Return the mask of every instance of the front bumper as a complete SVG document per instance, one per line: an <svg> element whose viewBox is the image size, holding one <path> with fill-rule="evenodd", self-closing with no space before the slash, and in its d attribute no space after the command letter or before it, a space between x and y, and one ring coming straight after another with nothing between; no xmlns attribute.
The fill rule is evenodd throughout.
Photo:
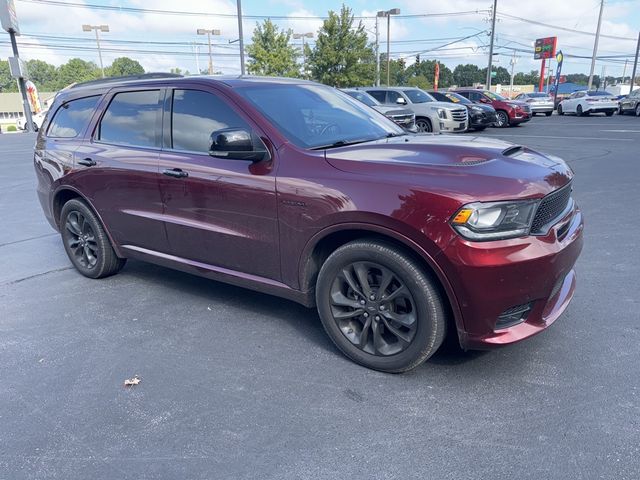
<svg viewBox="0 0 640 480"><path fill-rule="evenodd" d="M581 211L574 205L573 209L553 226L546 236L531 236L515 239L486 242L469 242L459 237L444 252L452 272L448 277L456 294L462 315L463 331L458 325L460 345L466 349L486 349L519 341L543 331L561 315L571 300L575 287L575 273L573 268L583 246L583 221ZM531 308L524 320L507 328L496 327L500 314L522 304L530 304Z"/></svg>
<svg viewBox="0 0 640 480"><path fill-rule="evenodd" d="M527 122L531 120L532 116L531 112L517 111L515 112L509 117L510 123L511 124L517 124Z"/></svg>
<svg viewBox="0 0 640 480"><path fill-rule="evenodd" d="M583 108L583 112L596 113L605 113L609 111L614 111L618 109L618 104L611 102L603 103L595 103L591 104L587 103Z"/></svg>
<svg viewBox="0 0 640 480"><path fill-rule="evenodd" d="M495 114L477 113L479 114L474 114L470 115L470 120L469 120L471 128L476 127L487 127L492 125L497 122L497 118Z"/></svg>
<svg viewBox="0 0 640 480"><path fill-rule="evenodd" d="M552 103L538 103L540 104L531 103L530 106L531 111L533 114L538 113L542 113L553 112L554 108L554 104Z"/></svg>
<svg viewBox="0 0 640 480"><path fill-rule="evenodd" d="M464 121L457 121L449 119L439 119L440 132L449 132L453 133L462 132L466 131L468 126L468 119Z"/></svg>

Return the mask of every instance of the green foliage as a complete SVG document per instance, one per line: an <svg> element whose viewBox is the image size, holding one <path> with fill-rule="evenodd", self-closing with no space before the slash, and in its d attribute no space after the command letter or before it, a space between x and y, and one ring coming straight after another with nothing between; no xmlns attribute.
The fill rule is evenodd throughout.
<svg viewBox="0 0 640 480"><path fill-rule="evenodd" d="M127 57L121 57L114 59L111 65L105 69L105 74L110 77L132 75L137 75L144 74L145 70L138 61L131 59Z"/></svg>
<svg viewBox="0 0 640 480"><path fill-rule="evenodd" d="M15 132L17 131L17 127L14 125L8 125L7 128L7 132Z"/></svg>
<svg viewBox="0 0 640 480"><path fill-rule="evenodd" d="M400 58L401 59L391 59L389 63L390 78L389 79L390 86L399 86L407 84L408 74L406 67L406 63L404 59ZM385 86L387 82L387 63L386 54L382 54L380 62L381 63L380 74L380 83Z"/></svg>
<svg viewBox="0 0 640 480"><path fill-rule="evenodd" d="M11 77L10 71L9 62L5 60L0 60L0 91L5 92L17 92L17 85L16 80Z"/></svg>
<svg viewBox="0 0 640 480"><path fill-rule="evenodd" d="M528 73L519 72L514 75L514 85L532 85L530 84L536 85L539 80L539 71L533 70Z"/></svg>
<svg viewBox="0 0 640 480"><path fill-rule="evenodd" d="M419 86L417 84L426 82L430 87L419 87L422 88L432 88L435 81L435 73L437 60L421 60L419 55L417 55L414 64L407 68L409 76L409 84L412 85ZM440 64L439 80L438 84L439 88L447 88L454 84L453 73L449 68L442 64Z"/></svg>
<svg viewBox="0 0 640 480"><path fill-rule="evenodd" d="M433 88L433 83L426 77L422 75L417 75L419 76L414 76L409 78L408 83L409 86L420 88L426 90Z"/></svg>
<svg viewBox="0 0 640 480"><path fill-rule="evenodd" d="M56 84L59 90L69 85L86 81L94 80L100 78L101 74L100 70L95 63L82 60L78 58L74 58L59 67L57 72L58 76Z"/></svg>
<svg viewBox="0 0 640 480"><path fill-rule="evenodd" d="M453 71L453 78L454 84L460 87L471 86L475 83L484 83L486 79L486 73L483 75L482 71L476 65L470 64L465 64L463 65L458 65Z"/></svg>
<svg viewBox="0 0 640 480"><path fill-rule="evenodd" d="M57 90L57 72L55 66L41 60L30 60L26 62L28 77L37 87L41 91L46 91L48 92Z"/></svg>
<svg viewBox="0 0 640 480"><path fill-rule="evenodd" d="M360 21L355 28L351 9L343 5L339 13L329 10L328 18L324 22L318 33L317 41L314 48L309 50L308 62L313 78L323 83L338 87L372 85L374 81L375 69L375 54L368 41L364 26Z"/></svg>
<svg viewBox="0 0 640 480"><path fill-rule="evenodd" d="M266 19L262 24L257 24L253 33L252 44L246 47L247 53L249 57L247 69L250 74L272 76L291 77L295 77L299 76L298 66L296 61L297 51L290 43L292 34L291 30L285 31L278 28L270 19Z"/></svg>

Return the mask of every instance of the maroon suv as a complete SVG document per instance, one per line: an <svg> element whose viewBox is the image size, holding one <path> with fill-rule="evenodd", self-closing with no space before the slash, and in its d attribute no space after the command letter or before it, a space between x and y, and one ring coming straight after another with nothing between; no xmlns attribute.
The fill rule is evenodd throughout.
<svg viewBox="0 0 640 480"><path fill-rule="evenodd" d="M455 92L463 96L476 103L491 105L496 111L496 118L497 116L496 126L501 127L506 127L520 124L531 120L532 116L532 112L530 106L526 102L507 99L496 93L487 90L471 89L456 89Z"/></svg>
<svg viewBox="0 0 640 480"><path fill-rule="evenodd" d="M62 242L74 266L86 277L101 278L118 272L131 257L280 296L310 307L316 306L328 335L348 357L368 367L394 373L414 368L438 350L447 331L457 336L463 348L485 348L515 342L540 332L556 320L571 300L575 285L574 265L582 247L583 218L571 195L573 172L561 159L496 140L454 136L408 134L388 119L336 89L306 81L249 77L141 78L80 84L58 94L39 133L35 153L39 200L51 225L61 232Z"/></svg>

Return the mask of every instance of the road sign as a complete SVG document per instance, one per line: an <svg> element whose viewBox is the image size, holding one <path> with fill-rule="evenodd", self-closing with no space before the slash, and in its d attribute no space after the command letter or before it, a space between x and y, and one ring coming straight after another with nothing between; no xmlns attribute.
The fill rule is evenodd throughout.
<svg viewBox="0 0 640 480"><path fill-rule="evenodd" d="M10 33L14 33L16 35L20 35L20 33L14 2L13 0L0 0L0 22L2 27L6 32Z"/></svg>
<svg viewBox="0 0 640 480"><path fill-rule="evenodd" d="M546 59L553 58L556 54L557 37L547 37L545 38L537 39L535 42L534 55L534 59Z"/></svg>

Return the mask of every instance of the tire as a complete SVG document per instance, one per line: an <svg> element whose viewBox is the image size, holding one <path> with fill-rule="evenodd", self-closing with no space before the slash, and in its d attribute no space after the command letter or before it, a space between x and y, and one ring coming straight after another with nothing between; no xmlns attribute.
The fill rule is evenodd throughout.
<svg viewBox="0 0 640 480"><path fill-rule="evenodd" d="M585 116L588 114L584 112L581 105L578 105L576 111L576 115L579 116Z"/></svg>
<svg viewBox="0 0 640 480"><path fill-rule="evenodd" d="M65 250L75 268L84 276L95 279L102 278L115 274L125 265L127 259L122 259L117 256L98 218L85 202L79 199L70 199L62 208L60 219L61 234Z"/></svg>
<svg viewBox="0 0 640 480"><path fill-rule="evenodd" d="M636 105L635 112L635 116L640 117L640 102Z"/></svg>
<svg viewBox="0 0 640 480"><path fill-rule="evenodd" d="M415 124L417 129L419 133L429 133L433 132L433 128L430 119L426 118L417 118Z"/></svg>
<svg viewBox="0 0 640 480"><path fill-rule="evenodd" d="M564 112L561 105L559 104L557 108L558 115L563 116L564 114Z"/></svg>
<svg viewBox="0 0 640 480"><path fill-rule="evenodd" d="M509 118L507 113L505 111L499 110L497 112L496 110L496 115L497 119L496 126L500 128L505 128L510 126Z"/></svg>
<svg viewBox="0 0 640 480"><path fill-rule="evenodd" d="M606 116L611 117L615 112L615 110L610 110L605 112Z"/></svg>
<svg viewBox="0 0 640 480"><path fill-rule="evenodd" d="M548 118L549 117L551 116L553 112L545 112L545 114Z"/></svg>
<svg viewBox="0 0 640 480"><path fill-rule="evenodd" d="M474 130L478 132L484 131L487 127L485 126L480 126L478 127L474 127Z"/></svg>
<svg viewBox="0 0 640 480"><path fill-rule="evenodd" d="M444 339L447 323L445 303L434 279L417 265L415 261L394 246L385 242L364 239L351 242L340 247L331 254L321 267L316 286L316 300L320 317L326 332L338 348L353 361L368 368L389 373L402 373L417 367L437 351Z"/></svg>

